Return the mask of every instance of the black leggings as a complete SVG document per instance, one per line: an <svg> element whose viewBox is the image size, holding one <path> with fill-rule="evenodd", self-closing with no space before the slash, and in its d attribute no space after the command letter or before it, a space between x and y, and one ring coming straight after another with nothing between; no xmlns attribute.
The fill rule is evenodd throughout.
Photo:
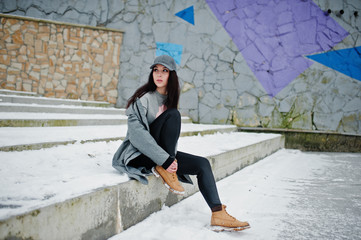
<svg viewBox="0 0 361 240"><path fill-rule="evenodd" d="M176 157L178 164L177 175L196 175L197 177L199 189L204 198L211 209L220 205L221 204L212 170L209 162L206 158L185 153L179 151L175 153L178 140L180 134L181 118L179 111L176 109L168 109L152 122L150 126L150 132L159 145L172 156ZM148 170L156 164L143 154L130 162L129 165L136 167L146 167Z"/></svg>

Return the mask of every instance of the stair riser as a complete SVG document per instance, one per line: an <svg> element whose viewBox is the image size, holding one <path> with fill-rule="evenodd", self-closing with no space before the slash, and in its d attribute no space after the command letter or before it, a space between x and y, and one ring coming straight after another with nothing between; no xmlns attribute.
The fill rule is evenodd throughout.
<svg viewBox="0 0 361 240"><path fill-rule="evenodd" d="M0 89L0 94L6 95L10 95L25 96L31 96L36 97L40 95L36 94L38 93L32 92L16 91L4 89Z"/></svg>
<svg viewBox="0 0 361 240"><path fill-rule="evenodd" d="M111 107L111 104L110 104L106 102L96 102L76 100L67 100L52 98L46 98L28 97L14 96L4 95L0 95L0 102L27 104L32 103L32 104L53 105L64 105L83 106L104 107Z"/></svg>
<svg viewBox="0 0 361 240"><path fill-rule="evenodd" d="M83 143L94 142L106 142L113 141L124 140L125 136L120 136L118 137L96 138L84 140L70 140L66 141L50 142L41 143L27 144L14 145L4 146L0 147L0 151L10 152L11 151L38 150L44 148L49 148L61 145L65 145L78 143L85 144ZM235 131L235 129L231 128L227 129L215 129L211 130L195 131L181 132L180 137L193 136L201 135L203 136L209 134L222 133L226 133Z"/></svg>
<svg viewBox="0 0 361 240"><path fill-rule="evenodd" d="M59 108L53 107L29 106L15 106L17 105L9 106L1 106L0 104L0 112L29 112L50 113L61 113L88 114L117 114L124 115L126 110L122 109L108 109L110 108L97 109L91 108L93 109L75 108Z"/></svg>
<svg viewBox="0 0 361 240"><path fill-rule="evenodd" d="M10 119L8 120L6 119L2 120L0 120L0 127L49 127L72 126L90 126L94 125L96 128L96 125L117 125L126 124L128 120L124 119L125 120L119 119L64 119L50 119L38 120Z"/></svg>

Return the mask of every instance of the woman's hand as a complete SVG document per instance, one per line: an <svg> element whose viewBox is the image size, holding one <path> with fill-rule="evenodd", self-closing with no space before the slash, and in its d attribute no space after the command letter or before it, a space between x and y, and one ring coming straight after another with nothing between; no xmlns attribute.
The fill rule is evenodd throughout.
<svg viewBox="0 0 361 240"><path fill-rule="evenodd" d="M170 173L175 173L177 171L178 167L177 160L174 160L172 163L166 170L167 171Z"/></svg>

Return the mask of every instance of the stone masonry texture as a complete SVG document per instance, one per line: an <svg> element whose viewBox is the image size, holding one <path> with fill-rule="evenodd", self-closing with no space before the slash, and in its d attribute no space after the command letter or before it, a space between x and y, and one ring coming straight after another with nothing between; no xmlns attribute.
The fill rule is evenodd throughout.
<svg viewBox="0 0 361 240"><path fill-rule="evenodd" d="M183 47L178 73L182 86L179 108L182 113L191 117L195 122L223 124L231 123L239 126L328 131L355 134L361 134L361 81L315 61L308 60L306 55L318 54L361 46L361 19L360 15L361 1L357 0L303 0L295 1L294 5L288 5L286 0L279 1L191 0L109 0L75 1L66 0L54 1L22 1L2 0L0 4L0 13L24 16L92 26L100 26L124 31L119 60L116 107L124 107L128 99L138 87L146 82L150 71L149 67L156 55L157 43L172 43ZM194 25L175 15L177 13L192 6L194 10ZM255 31L239 32L231 32L237 25L238 20L244 26L255 26ZM268 81L260 82L261 70L266 74L275 74L272 84L267 88ZM294 42L300 42L307 52L296 51L293 47L298 45ZM298 72L289 78L287 68L295 67ZM266 51L259 44L261 35L263 43L268 44ZM267 89L278 89L270 94ZM279 37L282 41L274 41L274 37ZM240 50L247 45L246 53ZM256 25L254 21L266 23ZM285 55L289 56L284 60L281 56ZM273 7L265 8L266 3ZM273 27L268 29L267 22ZM322 26L322 33L317 31ZM248 65L251 58L252 66ZM236 43L247 44L242 46Z"/></svg>
<svg viewBox="0 0 361 240"><path fill-rule="evenodd" d="M38 21L28 18L15 18L3 14L0 18L0 86L4 89L33 92L49 97L102 101L106 101L115 104L118 95L117 89L119 70L119 58L122 36L122 32L96 29L44 21Z"/></svg>

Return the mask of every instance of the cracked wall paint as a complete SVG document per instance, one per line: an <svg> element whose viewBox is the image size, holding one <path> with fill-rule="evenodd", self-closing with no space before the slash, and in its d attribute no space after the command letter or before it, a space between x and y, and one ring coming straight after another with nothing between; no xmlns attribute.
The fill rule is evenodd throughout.
<svg viewBox="0 0 361 240"><path fill-rule="evenodd" d="M301 73L311 66L312 62L303 57L303 55L323 51L327 51L345 38L349 34L338 23L329 16L326 16L322 10L310 0L306 1L267 1L261 4L256 1L212 0L206 0L209 6L217 18L228 33L246 60L249 66L268 94L273 97L285 87Z"/></svg>
<svg viewBox="0 0 361 240"><path fill-rule="evenodd" d="M137 87L145 83L149 74L149 67L156 56L157 42L177 44L183 46L181 61L177 66L179 78L184 90L181 95L179 108L182 114L190 116L195 122L210 123L234 123L240 126L282 128L334 131L348 133L361 133L361 110L357 104L361 99L361 85L359 81L338 71L303 56L296 67L297 75L288 83L284 79L270 86L268 92L249 66L248 62L205 0L200 1L196 0L179 1L157 0L153 1L139 0L118 1L114 0L103 1L99 0L88 1L82 0L75 1L65 0L44 2L39 0L25 1L2 0L0 4L0 11L9 14L30 16L40 18L119 29L125 32L121 49L120 58L117 107L124 107L127 100ZM262 5L274 3L283 14L277 21L277 30L286 37L288 32L294 29L302 31L309 28L312 33L317 36L315 29L315 20L333 19L336 26L340 26L349 34L344 38L342 30L337 32L341 41L335 40L330 42L330 34L318 39L320 51L305 54L323 53L329 44L340 42L327 52L361 46L360 18L361 5L360 0L345 0L341 1L325 0L294 0L301 6L296 10L282 11L282 1L233 1L225 0L221 2L234 2L235 7L239 3L260 5L246 10L245 14L251 19L257 19L253 14L262 9L265 13L259 17L266 19L273 16ZM193 5L194 25L175 15ZM285 60L279 57L268 64L277 70L288 66L292 56ZM293 34L282 40L286 43L292 38L305 43L312 40L306 34ZM289 14L294 12L302 12L296 16L305 20L296 25ZM313 10L309 13L303 13L303 4L308 4L308 8ZM262 48L259 52L268 56L271 52ZM249 40L257 37L256 33L249 33ZM333 23L326 21L326 26L333 29ZM321 17L320 9L328 18ZM263 70L264 65L254 66ZM271 90L275 96L269 97ZM229 4L222 4L225 9ZM292 54L303 54L297 51ZM340 14L342 8L344 13Z"/></svg>

